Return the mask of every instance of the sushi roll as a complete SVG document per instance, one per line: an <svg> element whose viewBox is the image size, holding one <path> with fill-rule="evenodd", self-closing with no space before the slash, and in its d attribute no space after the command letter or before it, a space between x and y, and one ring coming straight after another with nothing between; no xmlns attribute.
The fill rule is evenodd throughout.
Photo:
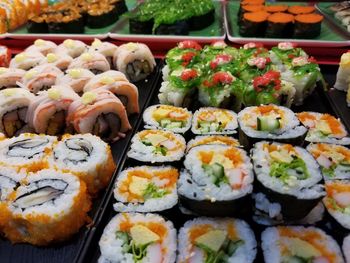
<svg viewBox="0 0 350 263"><path fill-rule="evenodd" d="M255 12L263 11L265 10L265 6L261 4L252 5L241 5L238 14L238 19L237 24L240 25L243 19L243 15L246 13Z"/></svg>
<svg viewBox="0 0 350 263"><path fill-rule="evenodd" d="M177 262L183 263L188 262L237 262L252 263L255 259L257 251L257 244L254 233L248 224L244 221L239 219L227 218L220 219L214 218L199 217L186 222L179 232L179 236L178 257Z"/></svg>
<svg viewBox="0 0 350 263"><path fill-rule="evenodd" d="M119 16L117 10L113 5L106 2L100 1L102 2L98 1L89 5L88 12L87 10L86 24L88 27L93 29L98 28L103 28L108 26L112 24L118 20Z"/></svg>
<svg viewBox="0 0 350 263"><path fill-rule="evenodd" d="M143 116L143 120L145 124L145 128L150 129L158 129L170 131L177 133L184 133L189 130L191 126L192 114L191 112L184 108L177 107L173 106L165 105L157 104L159 105L154 105L147 108L144 112Z"/></svg>
<svg viewBox="0 0 350 263"><path fill-rule="evenodd" d="M97 90L84 93L82 97L76 100L70 105L67 118L67 122L74 128L76 132L84 134L86 133L90 133L109 141L116 141L121 138L125 138L125 133L131 129L131 126L129 122L125 108L120 100L116 97L109 90L98 89Z"/></svg>
<svg viewBox="0 0 350 263"><path fill-rule="evenodd" d="M26 120L26 116L29 105L35 100L35 96L27 90L23 89L14 88L10 89L5 89L0 91L0 132L4 133L7 137L11 137L17 135L22 132L28 130L28 128Z"/></svg>
<svg viewBox="0 0 350 263"><path fill-rule="evenodd" d="M100 263L139 262L142 263L174 263L176 258L176 250L177 246L176 231L171 221L167 221L162 217L155 214L125 213L121 213L112 218L104 230L99 243L101 255L98 261Z"/></svg>
<svg viewBox="0 0 350 263"><path fill-rule="evenodd" d="M177 190L177 182L179 175L178 170L170 166L150 167L152 166L140 166L136 167L125 169L118 177L114 189L114 197L117 201L114 205L114 209L118 212L151 212L162 211L170 209L176 205L178 201Z"/></svg>
<svg viewBox="0 0 350 263"><path fill-rule="evenodd" d="M57 47L57 46L54 42L40 39L38 39L33 42L35 43L27 48L26 48L25 52L31 53L32 52L38 52L45 56L49 53L53 53Z"/></svg>
<svg viewBox="0 0 350 263"><path fill-rule="evenodd" d="M11 68L0 67L0 90L8 88L15 88L19 87L17 83L21 81L26 72L25 71L21 69Z"/></svg>
<svg viewBox="0 0 350 263"><path fill-rule="evenodd" d="M71 68L66 71L66 75L62 76L57 79L57 85L67 85L71 87L77 94L82 94L84 90L85 85L95 76L90 70L82 68Z"/></svg>
<svg viewBox="0 0 350 263"><path fill-rule="evenodd" d="M51 65L55 66L64 72L69 66L71 62L72 64L73 58L67 54L52 53L48 53L45 58L41 63L42 64L47 65Z"/></svg>
<svg viewBox="0 0 350 263"><path fill-rule="evenodd" d="M233 47L228 46L224 43L218 41L204 47L201 53L202 61L203 67L206 67L202 71L208 70L212 72L216 72L220 71L229 72L234 75L238 74L237 70L239 59L239 53L237 49Z"/></svg>
<svg viewBox="0 0 350 263"><path fill-rule="evenodd" d="M249 58L254 57L258 57L256 56L263 57L268 57L269 55L269 51L260 43L249 42L240 47L238 51L239 51L239 59L243 62L241 63L246 63Z"/></svg>
<svg viewBox="0 0 350 263"><path fill-rule="evenodd" d="M70 7L72 8L67 8L62 10L58 12L54 12L50 14L50 12L48 12L47 16L48 27L49 33L60 34L83 34L85 31L84 23L84 19L82 15L77 9L78 8Z"/></svg>
<svg viewBox="0 0 350 263"><path fill-rule="evenodd" d="M189 28L190 19L194 11L190 10L185 10L186 6L189 9L191 8L183 2L179 2L175 5L176 4L169 5L161 11L161 15L156 15L154 19L154 30L153 32L157 35L189 35L190 26ZM197 1L197 5L199 4Z"/></svg>
<svg viewBox="0 0 350 263"><path fill-rule="evenodd" d="M106 58L102 54L95 52L85 52L78 57L73 60L69 66L68 69L77 68L82 68L90 70L92 73L97 74L110 70L110 66Z"/></svg>
<svg viewBox="0 0 350 263"><path fill-rule="evenodd" d="M308 5L304 6L300 5L292 5L288 7L288 13L293 14L291 15L308 14L313 13L315 11L315 7L313 6Z"/></svg>
<svg viewBox="0 0 350 263"><path fill-rule="evenodd" d="M40 15L34 14L29 14L28 19L26 26L28 33L37 34L44 34L48 33L48 26L46 20L46 14L44 13Z"/></svg>
<svg viewBox="0 0 350 263"><path fill-rule="evenodd" d="M349 230L350 228L350 182L347 180L330 180L325 182L325 187L327 194L325 198L324 196L323 202L329 214L344 228Z"/></svg>
<svg viewBox="0 0 350 263"><path fill-rule="evenodd" d="M298 146L293 146L289 144L271 143L265 141L256 143L252 151L252 158L257 181L257 186L256 190L264 193L270 202L278 202L281 206L281 213L286 220L295 220L304 218L319 202L325 194L323 187L320 183L322 176L319 170L319 166L310 153Z"/></svg>
<svg viewBox="0 0 350 263"><path fill-rule="evenodd" d="M223 145L235 147L239 147L240 145L238 140L230 136L218 135L207 135L205 136L197 136L193 139L191 140L187 143L186 152L187 152L191 149L197 146L204 145Z"/></svg>
<svg viewBox="0 0 350 263"><path fill-rule="evenodd" d="M267 19L267 26L266 30L265 37L272 38L289 38L291 37L293 32L293 28L294 16L290 14L282 13L278 12L270 15Z"/></svg>
<svg viewBox="0 0 350 263"><path fill-rule="evenodd" d="M111 43L107 42L103 42L98 39L95 39L92 43L89 49L89 51L91 51L99 53L105 56L110 65L111 69L112 68L114 67L113 62L113 57L118 48L117 46Z"/></svg>
<svg viewBox="0 0 350 263"><path fill-rule="evenodd" d="M1 213L5 213L5 219L0 221L0 225L5 236L13 243L27 243L42 246L65 240L77 232L86 223L90 221L87 213L90 209L91 203L87 193L85 184L77 177L71 174L50 169L46 169L35 173L29 174L20 186L16 189L6 207L2 208Z"/></svg>
<svg viewBox="0 0 350 263"><path fill-rule="evenodd" d="M145 79L152 73L156 65L155 59L154 59L153 55L150 50L145 44L139 43L129 43L119 46L114 55L113 62L117 70L118 70L125 74L130 81L135 82Z"/></svg>
<svg viewBox="0 0 350 263"><path fill-rule="evenodd" d="M27 175L25 172L21 171L19 172L15 169L6 167L2 167L1 169L0 180L0 208L7 201L9 200L12 193L19 187L20 183ZM0 217L1 219L1 214Z"/></svg>
<svg viewBox="0 0 350 263"><path fill-rule="evenodd" d="M322 262L345 263L339 247L335 240L321 229L313 227L291 226L280 226L278 227L272 227L268 228L263 232L261 237L262 241L262 246L265 262L273 263L286 262L310 262L314 263L318 262Z"/></svg>
<svg viewBox="0 0 350 263"><path fill-rule="evenodd" d="M24 133L16 137L12 137L11 139L7 139L0 141L0 162L2 166L14 167L19 170L23 169L34 172L48 167L48 158L52 153L53 145L57 142L57 138L53 136L39 135L32 134L28 133Z"/></svg>
<svg viewBox="0 0 350 263"><path fill-rule="evenodd" d="M182 136L168 131L156 130L144 130L137 133L132 139L130 149L128 153L128 157L136 160L142 162L158 163L179 161L183 157L186 146L185 140Z"/></svg>
<svg viewBox="0 0 350 263"><path fill-rule="evenodd" d="M338 119L331 115L326 113L325 114L314 112L302 112L296 114L302 124L308 128L308 132L305 140L309 142L334 143L332 144L349 145L350 143L350 138L348 137L348 133L346 129L342 123L340 119Z"/></svg>
<svg viewBox="0 0 350 263"><path fill-rule="evenodd" d="M265 11L259 11L255 12L251 12L243 14L243 18L241 22L241 24L239 28L239 34L244 37L263 37L265 33L267 25L267 19L269 15L269 13Z"/></svg>
<svg viewBox="0 0 350 263"><path fill-rule="evenodd" d="M211 25L215 20L215 7L212 1L210 0L207 0L203 1L193 1L196 5L192 7L192 15L188 22L190 31L197 30L201 30Z"/></svg>
<svg viewBox="0 0 350 263"><path fill-rule="evenodd" d="M88 51L88 47L84 42L77 40L67 39L57 47L56 52L58 54L63 53L68 55L72 57L73 59L80 56L82 54Z"/></svg>
<svg viewBox="0 0 350 263"><path fill-rule="evenodd" d="M350 179L350 150L344 146L332 144L318 143L308 145L307 150L311 153L318 163L320 165L323 176L325 180L342 179Z"/></svg>
<svg viewBox="0 0 350 263"><path fill-rule="evenodd" d="M254 143L261 140L270 140L284 142L288 142L297 145L302 145L308 129L301 125L295 114L290 109L280 106L271 104L269 105L264 105L251 107L247 107L238 114L239 130L239 139L241 144L247 148L251 148Z"/></svg>
<svg viewBox="0 0 350 263"><path fill-rule="evenodd" d="M41 91L49 89L56 84L56 82L59 78L63 76L63 72L60 69L53 65L48 64L44 64L35 67L25 73L21 82L21 87L22 87L28 90L34 94L38 94L40 90Z"/></svg>
<svg viewBox="0 0 350 263"><path fill-rule="evenodd" d="M266 12L274 14L277 13L282 13L287 11L288 7L288 5L265 5L265 8L264 8Z"/></svg>
<svg viewBox="0 0 350 263"><path fill-rule="evenodd" d="M72 102L80 98L69 86L60 86L56 85L46 91L41 92L33 101L28 108L26 119L30 127L34 129L36 133L41 133L49 135L59 135L67 132L69 127L66 124L66 118L68 114L68 109Z"/></svg>
<svg viewBox="0 0 350 263"><path fill-rule="evenodd" d="M344 91L348 91L350 82L348 79L348 77L350 74L350 52L348 52L343 54L342 54L339 65L338 72L337 70L336 83L334 84L334 88Z"/></svg>
<svg viewBox="0 0 350 263"><path fill-rule="evenodd" d="M181 171L178 183L178 192L181 205L193 212L201 215L212 216L221 216L242 215L250 210L250 194L252 194L254 177L250 159L244 150L234 147L223 145L202 145L192 148L187 154L184 163L186 170Z"/></svg>
<svg viewBox="0 0 350 263"><path fill-rule="evenodd" d="M274 67L272 63L268 53L263 53L261 54L254 54L248 57L243 61L239 70L236 69L237 73L236 74L240 76L238 77L247 83L251 82L251 80L268 72L274 69Z"/></svg>
<svg viewBox="0 0 350 263"><path fill-rule="evenodd" d="M29 70L39 65L43 60L45 58L41 53L37 52L31 52L25 51L23 52L18 54L11 60L10 64L10 68L15 68L25 70Z"/></svg>
<svg viewBox="0 0 350 263"><path fill-rule="evenodd" d="M322 15L314 13L310 13L312 14L302 14L295 16L295 22L294 27L293 38L304 38L308 39L313 38L318 38L321 33L321 28L322 22L324 18Z"/></svg>
<svg viewBox="0 0 350 263"><path fill-rule="evenodd" d="M128 81L127 77L122 72L114 70L109 70L102 73L98 74L94 77L85 85L84 89L85 93L86 91L90 91L104 86L110 84L121 81Z"/></svg>
<svg viewBox="0 0 350 263"><path fill-rule="evenodd" d="M65 134L59 143L55 145L52 157L50 160L50 166L58 170L59 170L75 174L86 183L89 193L93 195L97 194L97 192L107 186L116 168L111 151L110 146L106 143L102 141L99 137L88 134L71 135Z"/></svg>
<svg viewBox="0 0 350 263"><path fill-rule="evenodd" d="M235 134L238 127L237 119L237 115L233 111L217 108L207 107L205 108L201 108L194 113L192 121L192 127L191 129L194 134L202 135L223 134Z"/></svg>
<svg viewBox="0 0 350 263"><path fill-rule="evenodd" d="M0 45L0 67L7 67L5 68L9 67L10 62L11 58L11 51L8 47Z"/></svg>
<svg viewBox="0 0 350 263"><path fill-rule="evenodd" d="M113 5L114 5L115 9L117 10L117 14L120 15L121 15L128 11L128 8L126 4L125 0L109 0L108 2Z"/></svg>
<svg viewBox="0 0 350 263"><path fill-rule="evenodd" d="M129 32L132 34L152 34L153 32L154 22L154 18L156 14L157 11L161 9L163 5L161 1L144 1L138 5L138 7L134 12L130 14L129 25Z"/></svg>
<svg viewBox="0 0 350 263"><path fill-rule="evenodd" d="M350 262L350 235L349 235L345 238L344 239L342 248L343 252L343 253L345 257L346 262Z"/></svg>

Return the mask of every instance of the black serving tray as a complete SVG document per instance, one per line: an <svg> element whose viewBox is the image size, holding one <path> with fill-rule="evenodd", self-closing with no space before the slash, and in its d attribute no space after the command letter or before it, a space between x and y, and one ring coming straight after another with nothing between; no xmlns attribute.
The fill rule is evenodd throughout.
<svg viewBox="0 0 350 263"><path fill-rule="evenodd" d="M90 231L94 229L96 224L98 225L101 214L105 212L106 210L104 206L106 200L110 200L110 192L112 191L117 172L115 172L112 178L108 188L101 192L97 198L93 199L93 207L89 214L93 222L88 226L82 227L80 231L70 239L59 244L46 247L38 247L27 244L16 244L14 245L9 241L0 237L0 263L27 263L31 262L36 263L63 263L61 262L70 263L76 261L82 249L87 246L86 241L88 240ZM154 90L157 86L160 75L160 70L163 64L162 60L157 60L157 65L154 71L146 80L135 83L139 91L139 104L141 113L142 113L146 105L148 105ZM114 160L118 168L123 166L124 155L134 132L139 123L141 114L133 114L133 115L128 118L133 128L130 132L128 132L125 138L116 142L111 145Z"/></svg>
<svg viewBox="0 0 350 263"><path fill-rule="evenodd" d="M113 186L111 183L104 205L96 223L90 230L87 240L79 255L76 262L78 263L93 262L98 262L100 255L99 240L107 223L118 213L113 210L113 205L115 202L113 195ZM329 113L338 117L343 117L344 113L336 107L343 103L343 99L340 95L337 97L333 96L334 90L327 91L322 87L318 86L313 93L307 98L302 106L295 107L291 108L296 112L307 111L314 111L324 113ZM182 214L177 205L175 207L165 212L158 212L163 216L173 222L175 227L178 229L187 221L195 217L196 216ZM259 248L260 236L265 227L257 224L253 221L251 215L248 217L242 217L252 228L255 234L258 245L258 251L255 263L260 263L264 262L262 252ZM332 235L338 242L340 246L341 244L344 233L340 235L338 231L329 226L329 220L326 215L323 220L316 225ZM332 66L326 65L321 67L321 71L329 86L332 87L334 83L337 66ZM118 173L130 166L135 166L135 161L131 160L125 155L124 155L119 165L117 173ZM157 96L161 81L161 78L153 92L152 97L147 107L159 103ZM143 130L144 124L141 117L135 130L139 131ZM195 136L188 131L184 136L187 142ZM350 123L350 109L347 109L349 118L349 125ZM174 166L179 168L178 164L174 164ZM346 126L348 130L350 130L350 126ZM142 165L142 163L136 163L138 165Z"/></svg>

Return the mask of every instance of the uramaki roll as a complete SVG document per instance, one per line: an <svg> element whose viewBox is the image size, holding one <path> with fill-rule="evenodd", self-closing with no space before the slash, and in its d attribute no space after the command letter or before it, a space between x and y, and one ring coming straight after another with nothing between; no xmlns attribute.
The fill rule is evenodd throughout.
<svg viewBox="0 0 350 263"><path fill-rule="evenodd" d="M293 38L314 38L318 37L321 33L321 28L322 22L324 18L322 15L312 13L310 14L303 14L295 16L295 25L294 29Z"/></svg>
<svg viewBox="0 0 350 263"><path fill-rule="evenodd" d="M289 38L292 36L293 28L294 16L289 14L278 12L277 12L270 15L267 20L267 27L265 36L267 37L274 38Z"/></svg>

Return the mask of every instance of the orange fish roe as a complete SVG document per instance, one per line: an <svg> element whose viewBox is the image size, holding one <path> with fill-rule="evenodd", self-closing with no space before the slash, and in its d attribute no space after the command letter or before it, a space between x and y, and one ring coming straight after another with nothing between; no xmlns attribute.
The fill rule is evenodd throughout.
<svg viewBox="0 0 350 263"><path fill-rule="evenodd" d="M300 112L302 113L297 113L297 115L298 119L302 122L304 122L308 120L312 120L314 121L316 120L316 116L314 116L314 115L307 112Z"/></svg>
<svg viewBox="0 0 350 263"><path fill-rule="evenodd" d="M234 165L235 166L236 166L242 163L243 161L241 154L237 149L233 148L228 148L230 149L226 150L224 155L231 160Z"/></svg>
<svg viewBox="0 0 350 263"><path fill-rule="evenodd" d="M211 152L199 152L200 158L202 162L202 163L209 164L211 161L213 157L214 153L215 152L209 151Z"/></svg>
<svg viewBox="0 0 350 263"><path fill-rule="evenodd" d="M321 120L323 120L327 122L333 134L340 134L344 133L344 130L339 120L333 116L329 114L323 114L321 118Z"/></svg>
<svg viewBox="0 0 350 263"><path fill-rule="evenodd" d="M212 230L214 230L213 226L212 226L208 224L200 224L202 225L198 225L191 228L189 232L189 239L193 245L194 242L195 244L195 240L199 237L203 235Z"/></svg>

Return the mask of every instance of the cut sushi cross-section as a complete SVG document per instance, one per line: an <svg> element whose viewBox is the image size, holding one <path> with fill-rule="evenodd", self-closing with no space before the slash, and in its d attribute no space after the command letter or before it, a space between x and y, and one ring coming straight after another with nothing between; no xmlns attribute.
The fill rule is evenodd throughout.
<svg viewBox="0 0 350 263"><path fill-rule="evenodd" d="M201 145L224 145L236 147L240 146L238 140L230 136L218 135L211 135L207 136L198 136L188 142L187 146L186 151L187 152L194 147Z"/></svg>
<svg viewBox="0 0 350 263"><path fill-rule="evenodd" d="M0 67L0 90L8 88L15 88L19 87L17 83L21 81L26 72L25 71L21 69L11 68Z"/></svg>
<svg viewBox="0 0 350 263"><path fill-rule="evenodd" d="M20 185L20 181L25 178L26 174L26 173L21 172L17 172L17 170L12 168L8 168L2 167L0 174L0 205L2 201L8 200L8 197L9 199L11 193L17 189Z"/></svg>
<svg viewBox="0 0 350 263"><path fill-rule="evenodd" d="M292 65L291 64L293 59L297 57L303 57L308 58L308 56L302 48L298 48L295 43L285 42L280 42L276 47L272 47L270 51L270 55L271 61L282 71L286 70L286 66Z"/></svg>

